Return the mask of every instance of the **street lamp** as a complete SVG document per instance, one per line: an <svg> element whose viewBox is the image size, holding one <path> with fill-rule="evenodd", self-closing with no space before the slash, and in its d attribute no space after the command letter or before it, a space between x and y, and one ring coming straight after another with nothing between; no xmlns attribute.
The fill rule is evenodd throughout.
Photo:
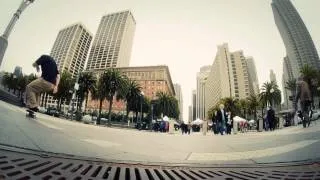
<svg viewBox="0 0 320 180"><path fill-rule="evenodd" d="M19 18L21 14L25 9L27 6L34 2L34 0L23 0L20 5L16 12L15 12L6 29L3 35L1 36L0 37L0 68L1 66L1 65L6 49L8 45L8 38L16 22Z"/></svg>
<svg viewBox="0 0 320 180"><path fill-rule="evenodd" d="M143 122L142 121L142 114L143 114L142 110L143 100L144 92L141 92L140 97L140 111L141 113L139 123Z"/></svg>

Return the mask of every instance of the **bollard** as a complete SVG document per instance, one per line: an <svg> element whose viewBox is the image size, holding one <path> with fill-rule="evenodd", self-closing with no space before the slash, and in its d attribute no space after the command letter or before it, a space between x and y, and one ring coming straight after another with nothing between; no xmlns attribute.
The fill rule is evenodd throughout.
<svg viewBox="0 0 320 180"><path fill-rule="evenodd" d="M263 119L259 119L259 132L262 132L263 130Z"/></svg>
<svg viewBox="0 0 320 180"><path fill-rule="evenodd" d="M237 134L238 132L238 122L235 122L234 120L233 125L233 134Z"/></svg>
<svg viewBox="0 0 320 180"><path fill-rule="evenodd" d="M202 127L203 135L206 135L208 126L208 122L206 121L204 121Z"/></svg>
<svg viewBox="0 0 320 180"><path fill-rule="evenodd" d="M174 134L174 121L173 120L169 120L169 134Z"/></svg>

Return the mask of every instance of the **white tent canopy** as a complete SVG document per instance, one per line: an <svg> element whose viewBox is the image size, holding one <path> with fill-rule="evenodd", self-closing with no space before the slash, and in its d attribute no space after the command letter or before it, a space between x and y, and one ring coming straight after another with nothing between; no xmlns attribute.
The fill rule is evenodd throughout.
<svg viewBox="0 0 320 180"><path fill-rule="evenodd" d="M191 123L194 124L198 125L203 124L203 120L202 120L198 118L198 119L195 120Z"/></svg>
<svg viewBox="0 0 320 180"><path fill-rule="evenodd" d="M169 121L169 118L166 116L164 116L163 119L165 121Z"/></svg>
<svg viewBox="0 0 320 180"><path fill-rule="evenodd" d="M235 116L233 119L234 122L246 122L246 119L242 118L238 116Z"/></svg>
<svg viewBox="0 0 320 180"><path fill-rule="evenodd" d="M254 124L255 121L253 119L249 121L250 124Z"/></svg>

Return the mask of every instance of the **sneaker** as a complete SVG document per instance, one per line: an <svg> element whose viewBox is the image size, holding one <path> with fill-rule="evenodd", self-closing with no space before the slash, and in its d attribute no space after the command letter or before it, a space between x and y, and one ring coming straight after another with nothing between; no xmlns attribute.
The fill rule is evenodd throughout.
<svg viewBox="0 0 320 180"><path fill-rule="evenodd" d="M36 107L32 108L28 108L32 111L37 112L40 110Z"/></svg>

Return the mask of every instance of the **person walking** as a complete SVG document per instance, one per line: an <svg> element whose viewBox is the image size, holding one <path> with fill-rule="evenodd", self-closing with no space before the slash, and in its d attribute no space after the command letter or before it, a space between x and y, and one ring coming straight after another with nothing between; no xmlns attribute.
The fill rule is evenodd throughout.
<svg viewBox="0 0 320 180"><path fill-rule="evenodd" d="M227 134L231 135L232 121L231 117L231 113L230 110L227 114L227 126L226 124L227 128Z"/></svg>
<svg viewBox="0 0 320 180"><path fill-rule="evenodd" d="M216 120L218 124L218 132L222 135L224 135L225 131L225 126L227 118L227 115L225 110L224 109L224 105L222 104L220 104L219 108L220 108L219 112L218 110L216 116Z"/></svg>
<svg viewBox="0 0 320 180"><path fill-rule="evenodd" d="M39 72L41 66L41 73L42 71L41 77L29 83L26 87L26 107L32 111L37 112L38 112L39 108L40 93L52 93L54 94L58 92L58 87L60 80L60 75L55 61L51 56L45 55L43 55L35 61L32 65L36 68L37 72Z"/></svg>
<svg viewBox="0 0 320 180"><path fill-rule="evenodd" d="M301 76L298 78L296 90L295 105L295 112L297 112L297 105L299 100L300 100L300 104L302 116L303 118L302 123L303 121L303 126L305 129L307 125L310 126L310 120L309 111L311 107L312 101L310 86L307 82L307 78L302 76Z"/></svg>
<svg viewBox="0 0 320 180"><path fill-rule="evenodd" d="M268 122L270 131L276 130L275 129L275 124L276 126L275 120L276 122L275 117L275 113L274 109L270 106L268 109L267 113L267 117L266 117Z"/></svg>

